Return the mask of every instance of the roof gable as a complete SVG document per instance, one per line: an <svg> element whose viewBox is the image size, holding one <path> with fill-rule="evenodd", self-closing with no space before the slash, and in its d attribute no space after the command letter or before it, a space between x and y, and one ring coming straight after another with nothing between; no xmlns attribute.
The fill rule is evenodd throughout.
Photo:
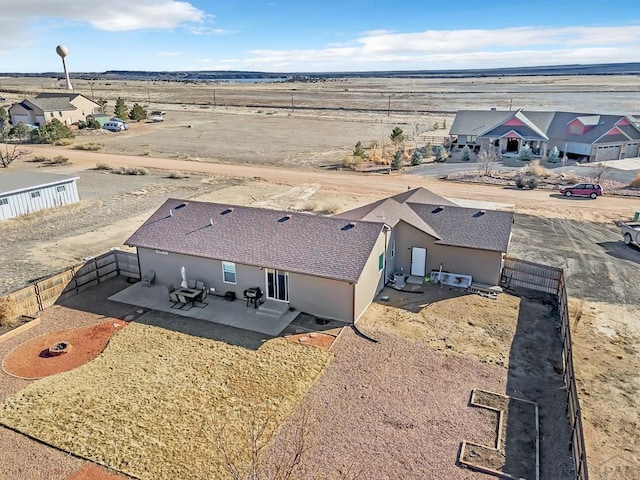
<svg viewBox="0 0 640 480"><path fill-rule="evenodd" d="M384 227L381 223L361 221L353 222L344 219L317 215L214 203L169 199L126 241L128 245L281 270L356 283Z"/></svg>

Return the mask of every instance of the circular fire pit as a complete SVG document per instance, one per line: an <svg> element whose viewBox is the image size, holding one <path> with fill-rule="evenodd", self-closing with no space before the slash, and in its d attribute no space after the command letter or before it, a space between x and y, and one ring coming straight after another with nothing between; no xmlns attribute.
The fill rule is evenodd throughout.
<svg viewBox="0 0 640 480"><path fill-rule="evenodd" d="M52 356L57 356L62 355L68 352L71 346L69 342L62 341L55 344L48 349L49 354Z"/></svg>

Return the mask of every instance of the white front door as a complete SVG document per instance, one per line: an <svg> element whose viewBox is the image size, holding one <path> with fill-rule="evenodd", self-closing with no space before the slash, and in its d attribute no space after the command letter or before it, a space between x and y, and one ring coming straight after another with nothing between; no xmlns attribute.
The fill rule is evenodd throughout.
<svg viewBox="0 0 640 480"><path fill-rule="evenodd" d="M12 217L11 209L8 198L0 198L0 219L7 219Z"/></svg>
<svg viewBox="0 0 640 480"><path fill-rule="evenodd" d="M411 258L411 267L410 272L412 276L424 277L426 272L426 256L427 252L426 248L418 247L412 247Z"/></svg>

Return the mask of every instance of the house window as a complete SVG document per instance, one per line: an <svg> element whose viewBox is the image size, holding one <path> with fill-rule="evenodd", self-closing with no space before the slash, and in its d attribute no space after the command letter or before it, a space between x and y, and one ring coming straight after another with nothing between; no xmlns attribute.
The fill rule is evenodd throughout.
<svg viewBox="0 0 640 480"><path fill-rule="evenodd" d="M31 192L31 198L37 198L41 196L41 195L40 191L33 191L35 192Z"/></svg>
<svg viewBox="0 0 640 480"><path fill-rule="evenodd" d="M0 198L0 206L3 205L8 205L8 199L6 198Z"/></svg>
<svg viewBox="0 0 640 480"><path fill-rule="evenodd" d="M396 243L394 239L392 242L390 255L391 259L395 258L396 248Z"/></svg>
<svg viewBox="0 0 640 480"><path fill-rule="evenodd" d="M467 143L476 143L477 137L478 136L467 136Z"/></svg>
<svg viewBox="0 0 640 480"><path fill-rule="evenodd" d="M380 271L381 270L384 268L384 253L381 253L379 257L379 261L378 265Z"/></svg>
<svg viewBox="0 0 640 480"><path fill-rule="evenodd" d="M56 189L57 192L64 192L66 191L66 187L63 185L59 186L57 186Z"/></svg>
<svg viewBox="0 0 640 480"><path fill-rule="evenodd" d="M236 284L236 268L235 263L229 262L222 262L223 279L224 283Z"/></svg>

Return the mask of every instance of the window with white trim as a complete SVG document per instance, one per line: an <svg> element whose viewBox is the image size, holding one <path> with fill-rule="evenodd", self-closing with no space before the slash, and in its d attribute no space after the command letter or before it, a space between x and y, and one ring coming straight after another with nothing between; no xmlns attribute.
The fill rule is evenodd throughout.
<svg viewBox="0 0 640 480"><path fill-rule="evenodd" d="M390 257L391 259L395 258L396 249L396 245L395 238L392 242L391 247Z"/></svg>
<svg viewBox="0 0 640 480"><path fill-rule="evenodd" d="M41 192L39 191L34 191L32 192L31 193L31 198L37 198L41 196Z"/></svg>
<svg viewBox="0 0 640 480"><path fill-rule="evenodd" d="M222 262L223 279L223 283L236 284L236 268L235 263L229 262Z"/></svg>
<svg viewBox="0 0 640 480"><path fill-rule="evenodd" d="M8 205L8 199L6 198L0 198L0 205Z"/></svg>
<svg viewBox="0 0 640 480"><path fill-rule="evenodd" d="M64 192L66 191L66 187L63 185L59 185L61 186L57 186L56 191L59 192Z"/></svg>

